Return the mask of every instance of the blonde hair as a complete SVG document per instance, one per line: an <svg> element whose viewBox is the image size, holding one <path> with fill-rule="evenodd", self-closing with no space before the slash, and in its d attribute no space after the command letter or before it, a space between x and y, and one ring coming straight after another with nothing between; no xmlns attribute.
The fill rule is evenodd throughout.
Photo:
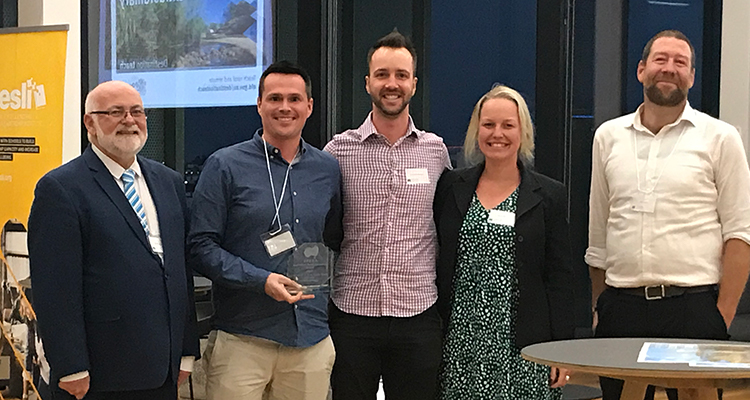
<svg viewBox="0 0 750 400"><path fill-rule="evenodd" d="M528 165L533 162L534 154L534 129L529 110L527 105L520 93L513 89L502 85L497 85L479 99L474 108L469 125L467 129L466 136L464 143L464 154L466 162L471 165L475 165L484 161L484 156L478 146L478 135L480 114L483 106L489 99L506 99L512 101L517 105L521 132L521 141L518 153L518 158L524 165Z"/></svg>

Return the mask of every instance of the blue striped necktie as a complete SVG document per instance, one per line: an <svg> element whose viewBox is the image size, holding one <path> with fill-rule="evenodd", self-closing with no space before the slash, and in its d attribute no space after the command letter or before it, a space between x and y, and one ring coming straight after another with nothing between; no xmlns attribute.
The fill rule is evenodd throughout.
<svg viewBox="0 0 750 400"><path fill-rule="evenodd" d="M132 168L124 171L121 177L124 184L124 191L127 199L138 217L143 228L148 236L149 232L144 208L134 185L135 174Z"/></svg>

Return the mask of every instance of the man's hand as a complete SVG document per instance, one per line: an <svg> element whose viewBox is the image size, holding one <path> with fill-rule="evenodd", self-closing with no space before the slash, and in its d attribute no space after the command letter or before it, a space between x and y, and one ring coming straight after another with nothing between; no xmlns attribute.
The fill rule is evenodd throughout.
<svg viewBox="0 0 750 400"><path fill-rule="evenodd" d="M717 302L717 307L725 321L727 328L730 327L735 315L737 306L744 290L750 271L750 245L739 239L730 239L725 242L722 258L722 276L719 283L719 294Z"/></svg>
<svg viewBox="0 0 750 400"><path fill-rule="evenodd" d="M287 277L281 274L271 273L268 277L265 284L265 293L269 296L278 301L285 301L290 304L292 304L300 300L315 298L310 294L306 295L302 293L302 288L298 283ZM294 296L289 292L295 292Z"/></svg>
<svg viewBox="0 0 750 400"><path fill-rule="evenodd" d="M178 376L177 385L178 387L182 385L188 378L192 372L180 370Z"/></svg>
<svg viewBox="0 0 750 400"><path fill-rule="evenodd" d="M591 302L592 310L592 330L595 331L598 324L598 313L596 310L597 303L600 296L607 288L605 281L605 271L601 269L593 267L589 267L589 272L590 278L592 285L592 304Z"/></svg>
<svg viewBox="0 0 750 400"><path fill-rule="evenodd" d="M724 304L717 303L717 307L724 321L727 328L731 327L731 324L734 319L736 312L736 307L728 306L722 305Z"/></svg>
<svg viewBox="0 0 750 400"><path fill-rule="evenodd" d="M550 378L550 388L557 388L562 387L567 383L569 379L569 375L570 371L569 370L553 367L551 367Z"/></svg>
<svg viewBox="0 0 750 400"><path fill-rule="evenodd" d="M60 388L66 391L77 399L79 400L83 398L89 390L90 380L90 376L87 376L84 378L73 381L63 382L61 381L57 384Z"/></svg>

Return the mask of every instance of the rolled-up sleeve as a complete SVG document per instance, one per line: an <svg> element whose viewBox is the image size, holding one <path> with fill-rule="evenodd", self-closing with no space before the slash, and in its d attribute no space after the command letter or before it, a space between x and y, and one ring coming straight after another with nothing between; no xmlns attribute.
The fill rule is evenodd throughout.
<svg viewBox="0 0 750 400"><path fill-rule="evenodd" d="M604 269L607 255L606 248L606 227L609 214L609 192L602 157L602 147L600 130L597 133L594 138L592 149L592 168L589 211L589 241L585 256L585 261L589 266Z"/></svg>
<svg viewBox="0 0 750 400"><path fill-rule="evenodd" d="M718 148L719 152L715 156L715 179L718 197L717 204L717 210L722 229L722 237L724 242L730 239L739 239L750 244L750 172L745 152L739 133L734 127L726 126L728 131L725 135L721 135L721 142Z"/></svg>

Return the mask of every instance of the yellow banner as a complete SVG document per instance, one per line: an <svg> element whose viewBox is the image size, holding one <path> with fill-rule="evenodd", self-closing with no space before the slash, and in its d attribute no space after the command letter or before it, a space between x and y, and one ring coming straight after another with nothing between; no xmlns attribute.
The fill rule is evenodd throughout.
<svg viewBox="0 0 750 400"><path fill-rule="evenodd" d="M36 182L46 173L62 163L62 147L64 84L67 31L64 27L19 28L0 29L0 108L0 226L13 217L26 226ZM40 31L24 31L36 29Z"/></svg>

